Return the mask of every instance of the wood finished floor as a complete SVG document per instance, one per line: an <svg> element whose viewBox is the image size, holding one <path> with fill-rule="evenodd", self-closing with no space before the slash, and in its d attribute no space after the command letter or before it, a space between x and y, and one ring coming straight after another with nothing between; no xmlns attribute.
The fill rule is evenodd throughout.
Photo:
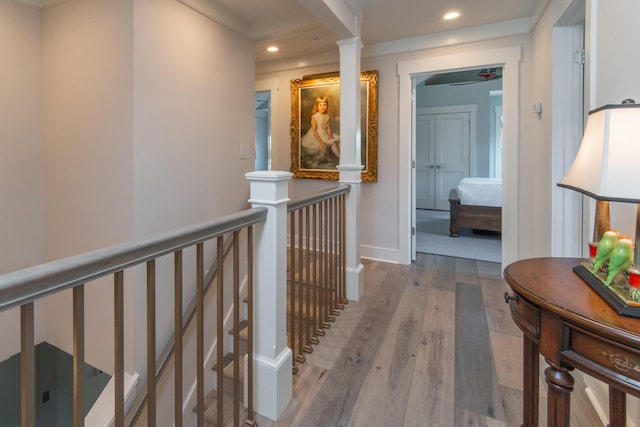
<svg viewBox="0 0 640 427"><path fill-rule="evenodd" d="M501 268L499 264L418 253L418 261L408 266L365 261L365 292L361 301L349 303L335 321L294 377L293 399L277 422L259 417L259 426L454 426L485 426L489 427L520 426L522 414L522 334L513 322L503 296L508 287L501 278ZM576 383L572 398L572 426L601 427L598 417L587 400L581 375L574 371ZM546 425L546 391L541 379L540 426Z"/></svg>

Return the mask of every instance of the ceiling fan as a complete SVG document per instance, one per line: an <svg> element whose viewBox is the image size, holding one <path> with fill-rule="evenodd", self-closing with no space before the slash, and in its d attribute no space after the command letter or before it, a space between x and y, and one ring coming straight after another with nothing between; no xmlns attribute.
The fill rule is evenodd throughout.
<svg viewBox="0 0 640 427"><path fill-rule="evenodd" d="M488 68L451 72L433 75L424 81L426 86L446 84L453 85L463 85L479 83L487 81L502 79L502 67L491 67L493 68Z"/></svg>

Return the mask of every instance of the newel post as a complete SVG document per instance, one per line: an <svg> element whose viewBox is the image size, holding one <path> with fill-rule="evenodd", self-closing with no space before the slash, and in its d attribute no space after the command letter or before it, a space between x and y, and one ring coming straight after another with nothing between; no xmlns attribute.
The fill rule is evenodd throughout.
<svg viewBox="0 0 640 427"><path fill-rule="evenodd" d="M290 172L272 171L254 171L245 175L250 182L250 202L253 207L266 207L268 211L266 221L255 226L254 241L254 402L256 412L273 420L277 420L292 398L292 352L287 346L286 323L287 286L286 277L287 259L286 252L288 184L292 176Z"/></svg>
<svg viewBox="0 0 640 427"><path fill-rule="evenodd" d="M362 297L364 289L364 268L360 256L360 233L361 171L363 167L361 163L361 141L360 76L360 63L362 44L359 37L338 41L340 53L340 120L341 154L338 169L340 173L340 182L351 186L346 203L346 247L345 251L346 259L346 297L350 300L358 300Z"/></svg>

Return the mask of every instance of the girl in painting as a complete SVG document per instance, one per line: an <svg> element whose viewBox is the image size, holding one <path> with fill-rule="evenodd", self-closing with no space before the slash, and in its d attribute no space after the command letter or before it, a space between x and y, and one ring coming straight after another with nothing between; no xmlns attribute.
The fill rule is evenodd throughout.
<svg viewBox="0 0 640 427"><path fill-rule="evenodd" d="M327 97L317 97L312 110L311 123L311 128L303 137L301 141L301 159L302 167L309 169L327 169L334 168L339 162L340 151L339 144L339 136L332 133L330 118L328 112L328 104Z"/></svg>

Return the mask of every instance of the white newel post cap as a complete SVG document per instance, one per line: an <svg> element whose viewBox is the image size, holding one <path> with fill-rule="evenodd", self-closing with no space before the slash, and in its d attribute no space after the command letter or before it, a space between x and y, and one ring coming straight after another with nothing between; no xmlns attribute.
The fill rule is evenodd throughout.
<svg viewBox="0 0 640 427"><path fill-rule="evenodd" d="M253 171L245 174L246 179L250 182L250 197L249 202L253 204L268 205L277 205L289 202L288 193L288 182L292 179L293 173L282 171Z"/></svg>

